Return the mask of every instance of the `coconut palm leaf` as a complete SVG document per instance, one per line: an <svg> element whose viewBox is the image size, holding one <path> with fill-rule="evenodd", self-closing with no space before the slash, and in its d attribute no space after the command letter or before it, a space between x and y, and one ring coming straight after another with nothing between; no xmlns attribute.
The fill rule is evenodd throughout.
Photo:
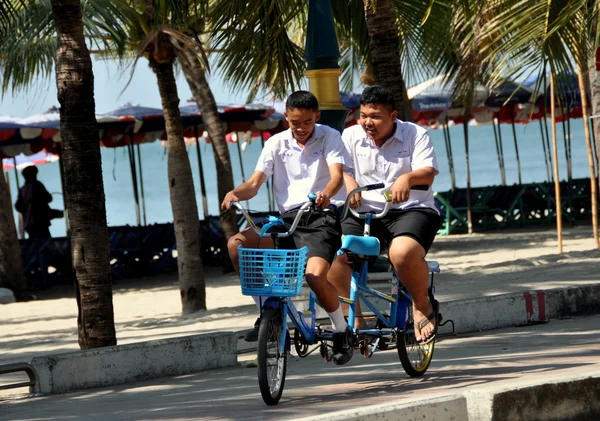
<svg viewBox="0 0 600 421"><path fill-rule="evenodd" d="M41 78L44 82L49 82L52 76L56 50L56 35L50 0L38 0L25 7L14 8L9 20L0 26L0 75L2 79L1 88L3 93L10 89L15 93L33 83L36 79ZM127 9L124 0L88 0L82 4L82 12L86 37L90 40L90 44L102 51L112 51L116 54L122 54L127 47L128 40L122 29L131 18L128 14L124 13Z"/></svg>
<svg viewBox="0 0 600 421"><path fill-rule="evenodd" d="M301 84L305 64L298 34L301 28L306 28L307 3L302 0L277 0L246 2L236 2L223 0L214 2L210 12L212 22L211 31L211 47L220 50L220 54L216 57L216 65L233 89L251 89L251 94L265 88L277 96L284 97L290 90L296 90Z"/></svg>

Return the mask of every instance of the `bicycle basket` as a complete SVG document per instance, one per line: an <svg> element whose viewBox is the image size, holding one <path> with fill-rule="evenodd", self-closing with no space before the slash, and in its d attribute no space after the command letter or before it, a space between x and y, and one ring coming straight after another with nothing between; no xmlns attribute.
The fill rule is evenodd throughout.
<svg viewBox="0 0 600 421"><path fill-rule="evenodd" d="M304 247L297 250L275 249L256 249L239 246L238 250L241 286L243 295L264 296L276 296L280 297L297 295L301 292L307 256L308 248Z"/></svg>

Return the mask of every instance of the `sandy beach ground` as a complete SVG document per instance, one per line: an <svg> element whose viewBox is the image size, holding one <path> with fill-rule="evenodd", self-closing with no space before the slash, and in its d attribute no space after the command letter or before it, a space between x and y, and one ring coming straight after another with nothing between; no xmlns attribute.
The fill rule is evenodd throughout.
<svg viewBox="0 0 600 421"><path fill-rule="evenodd" d="M438 236L428 258L439 261L443 271L436 279L438 299L445 301L506 293L530 289L544 289L600 282L600 250L595 248L591 227L566 227L564 234L564 252L558 255L556 232L552 230L524 230L512 232L506 231L474 235ZM114 308L117 338L119 344L216 331L236 331L251 328L258 314L252 299L241 294L237 276L220 274L220 269L206 269L208 310L187 316L182 315L176 274L163 275L159 277L120 281L114 284ZM21 361L29 362L36 355L79 349L77 341L77 310L73 287L62 286L38 293L38 301L0 305L0 364Z"/></svg>

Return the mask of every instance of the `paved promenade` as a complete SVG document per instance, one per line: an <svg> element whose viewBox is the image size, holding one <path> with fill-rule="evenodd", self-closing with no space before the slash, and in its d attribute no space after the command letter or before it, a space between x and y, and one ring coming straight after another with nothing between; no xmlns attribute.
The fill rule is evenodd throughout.
<svg viewBox="0 0 600 421"><path fill-rule="evenodd" d="M327 413L370 405L379 405L397 401L404 403L472 391L479 392L545 381L556 381L575 376L600 376L600 316L552 321L541 325L496 330L476 335L464 335L437 342L433 362L427 374L421 379L411 379L403 372L395 350L383 352L368 361L358 355L347 365L340 367L325 363L314 354L304 359L290 357L284 394L278 406L268 407L262 402L258 388L255 368L238 367L210 371L191 375L160 379L63 395L0 402L0 420L12 421L107 420L277 420L316 416L325 419Z"/></svg>

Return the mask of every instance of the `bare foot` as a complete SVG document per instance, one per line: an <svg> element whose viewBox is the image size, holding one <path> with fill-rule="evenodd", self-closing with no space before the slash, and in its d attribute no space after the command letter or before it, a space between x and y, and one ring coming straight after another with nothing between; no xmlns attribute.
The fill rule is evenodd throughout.
<svg viewBox="0 0 600 421"><path fill-rule="evenodd" d="M430 312L426 315L415 307L413 306L413 317L414 323L415 335L417 342L424 342L430 339L434 335L436 328L437 321L435 315L434 309L432 304L430 302L429 306Z"/></svg>

